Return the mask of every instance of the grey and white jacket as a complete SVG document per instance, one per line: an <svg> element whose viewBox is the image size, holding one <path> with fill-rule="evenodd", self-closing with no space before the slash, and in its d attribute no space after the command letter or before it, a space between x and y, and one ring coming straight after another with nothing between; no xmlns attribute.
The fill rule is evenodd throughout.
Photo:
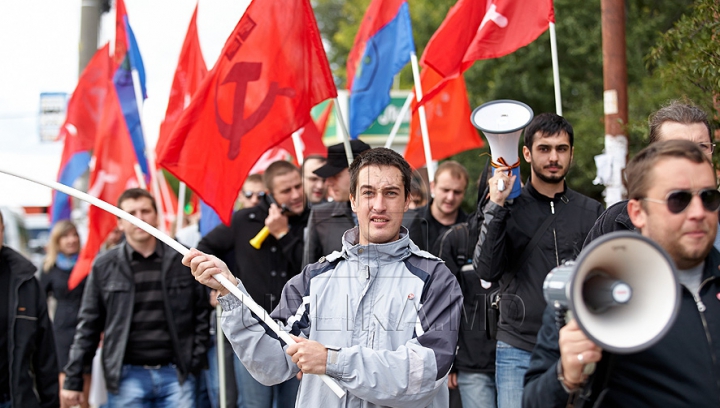
<svg viewBox="0 0 720 408"><path fill-rule="evenodd" d="M406 228L402 228L399 240L384 244L358 245L358 227L346 231L343 237L343 248L310 265L285 285L279 306L270 314L284 330L319 342L327 347L340 350L329 353L326 370L348 393L340 400L316 375L303 376L296 403L297 407L448 407L447 376L455 355L462 304L462 294L456 279L440 259L420 250L409 238ZM230 294L219 299L224 312L222 326L236 353L252 375L264 385L278 384L296 375L299 370L284 350L287 345L265 327L236 297ZM239 288L245 290L241 282Z"/></svg>

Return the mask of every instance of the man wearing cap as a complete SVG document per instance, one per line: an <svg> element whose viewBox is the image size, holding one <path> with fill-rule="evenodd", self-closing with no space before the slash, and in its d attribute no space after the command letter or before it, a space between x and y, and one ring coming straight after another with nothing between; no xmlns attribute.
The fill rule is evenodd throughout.
<svg viewBox="0 0 720 408"><path fill-rule="evenodd" d="M308 223L302 265L316 262L323 256L342 248L342 236L346 230L353 228L357 225L357 219L350 206L349 195L350 180L347 157L343 142L328 147L327 160L325 164L314 170L314 174L325 179L328 197L333 201L317 204L312 207ZM353 158L365 151L371 149L369 145L357 139L350 141Z"/></svg>

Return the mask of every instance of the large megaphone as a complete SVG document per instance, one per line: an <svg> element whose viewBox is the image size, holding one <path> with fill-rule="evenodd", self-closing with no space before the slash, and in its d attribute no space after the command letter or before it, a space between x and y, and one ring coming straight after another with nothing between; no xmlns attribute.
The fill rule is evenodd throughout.
<svg viewBox="0 0 720 408"><path fill-rule="evenodd" d="M476 108L471 115L471 123L484 134L488 141L492 158L493 174L497 167L510 167L512 174L516 176L515 182L508 198L511 199L519 196L521 187L518 148L518 142L523 129L529 124L534 115L532 109L524 103L512 100L496 100L484 104ZM504 190L505 186L498 185L500 191Z"/></svg>
<svg viewBox="0 0 720 408"><path fill-rule="evenodd" d="M586 336L603 349L615 353L625 354L634 353L649 348L662 338L672 326L678 313L680 301L680 289L677 281L673 262L658 244L634 232L624 231L607 234L594 241L581 252L576 262L569 262L552 270L546 277L543 287L545 300L559 310L571 311L579 326Z"/></svg>

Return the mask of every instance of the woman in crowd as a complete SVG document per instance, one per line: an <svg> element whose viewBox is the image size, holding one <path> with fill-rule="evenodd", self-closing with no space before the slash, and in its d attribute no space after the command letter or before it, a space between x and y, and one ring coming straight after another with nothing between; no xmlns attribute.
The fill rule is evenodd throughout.
<svg viewBox="0 0 720 408"><path fill-rule="evenodd" d="M62 390L65 375L62 371L68 360L69 351L74 337L78 314L85 285L85 279L74 290L68 290L68 279L80 252L80 239L75 225L71 221L63 220L56 223L51 231L41 277L41 284L46 293L53 296L57 302L53 323L59 370L59 385ZM83 408L87 408L90 379L90 368L89 366L84 379L84 401Z"/></svg>

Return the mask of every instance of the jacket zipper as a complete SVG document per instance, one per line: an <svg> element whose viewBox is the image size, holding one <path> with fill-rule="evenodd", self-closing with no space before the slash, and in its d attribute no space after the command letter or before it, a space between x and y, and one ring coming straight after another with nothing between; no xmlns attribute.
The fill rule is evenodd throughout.
<svg viewBox="0 0 720 408"><path fill-rule="evenodd" d="M560 265L559 261L559 257L557 241L557 236L555 228L553 227L552 231L553 233L556 262L556 266ZM553 201L550 201L551 213L553 215L555 214L554 203Z"/></svg>
<svg viewBox="0 0 720 408"><path fill-rule="evenodd" d="M692 295L698 309L706 336L710 351L712 360L714 366L717 366L717 358L715 354L713 346L713 342L709 331L707 321L705 317L706 306L702 301L699 296L693 293ZM698 289L698 293L700 293L704 285L715 278L708 278L701 283ZM720 388L720 381L716 380L716 384L719 390Z"/></svg>

